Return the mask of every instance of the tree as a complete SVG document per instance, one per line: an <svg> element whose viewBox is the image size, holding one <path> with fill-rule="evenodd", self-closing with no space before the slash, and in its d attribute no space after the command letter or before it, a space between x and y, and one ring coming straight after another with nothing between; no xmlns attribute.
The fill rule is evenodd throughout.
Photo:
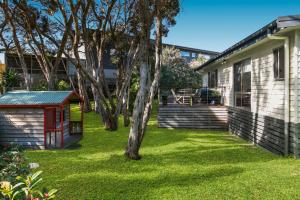
<svg viewBox="0 0 300 200"><path fill-rule="evenodd" d="M118 120L121 110L123 100L130 82L133 66L139 51L139 45L137 44L134 15L133 8L135 4L136 0L119 1L113 0L111 1L103 0L101 1L79 1L75 4L71 1L69 1L69 6L71 11L71 15L74 22L74 31L70 32L72 43L72 48L76 62L76 68L82 72L87 79L91 82L95 100L97 101L99 107L99 111L104 122L107 130L117 130L118 126ZM123 46L127 47L122 66L123 68L122 84L115 95L110 91L105 77L104 68L104 60L108 49L113 49L120 52L118 46ZM84 66L80 64L80 55L78 50L80 42L84 43L85 51L84 49L85 55L88 65ZM75 12L74 7L80 4L80 12Z"/></svg>
<svg viewBox="0 0 300 200"><path fill-rule="evenodd" d="M83 99L84 103L83 101L83 111L86 112L86 113L91 111L91 107L88 95L86 88L86 80L85 82L84 77L81 71L77 70L78 87L79 94Z"/></svg>
<svg viewBox="0 0 300 200"><path fill-rule="evenodd" d="M207 61L207 57L206 59L203 55L199 55L198 57L190 62L189 65L192 69L194 69L200 66L206 62Z"/></svg>
<svg viewBox="0 0 300 200"><path fill-rule="evenodd" d="M185 59L180 56L180 51L176 49L173 47L167 47L163 49L162 58L162 75L160 81L160 88L163 90L172 90L188 88L199 88L201 85L201 76L199 72L197 72L191 68L188 64Z"/></svg>
<svg viewBox="0 0 300 200"><path fill-rule="evenodd" d="M19 59L23 74L25 85L27 90L31 90L31 83L30 76L28 72L28 68L25 61L24 54L24 45L22 45L22 41L24 41L24 33L21 26L20 25L22 22L19 14L20 10L14 3L7 1L9 0L5 0L1 2L0 3L0 16L3 21L1 22L0 27L0 39L1 43L4 48L3 50L8 51L6 52L12 51L16 51L17 54ZM13 42L13 46L12 48L12 44Z"/></svg>
<svg viewBox="0 0 300 200"><path fill-rule="evenodd" d="M62 56L67 44L68 38L68 32L71 32L72 18L69 16L66 20L61 20L55 15L60 15L58 8L64 7L64 1L47 1L41 0L37 1L34 0L30 1L22 1L18 2L12 1L14 5L18 8L18 12L21 20L19 25L21 25L25 33L26 43L30 52L34 54L44 75L48 85L48 90L53 90L55 86L55 76L57 68L61 64L62 60Z"/></svg>
<svg viewBox="0 0 300 200"><path fill-rule="evenodd" d="M141 34L140 43L141 47L140 72L140 80L139 89L136 97L133 111L132 122L125 154L128 158L136 160L140 159L139 151L146 131L147 124L151 114L153 100L157 91L160 75L162 36L167 33L167 25L175 25L175 17L179 11L179 1L169 0L155 0L149 4L149 2L145 0L140 0L138 6L137 13L139 13L140 18L139 18L141 26ZM151 28L154 18L155 20L156 29L155 50L155 71L153 81L151 81L150 51L149 53L150 35ZM164 27L163 23L164 21L168 23Z"/></svg>

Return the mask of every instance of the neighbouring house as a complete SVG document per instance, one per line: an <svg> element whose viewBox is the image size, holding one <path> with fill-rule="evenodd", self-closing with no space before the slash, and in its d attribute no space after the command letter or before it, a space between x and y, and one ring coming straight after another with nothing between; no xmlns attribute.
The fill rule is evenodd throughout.
<svg viewBox="0 0 300 200"><path fill-rule="evenodd" d="M200 56L206 58L204 59L209 59L214 57L220 54L217 52L205 50L186 47L168 44L163 44L163 47L173 47L181 51L181 56L187 60L187 62L191 62L192 60L196 59ZM55 77L55 81L63 80L68 81L73 80L75 87L77 83L76 80L77 77L75 65L67 59L63 58L56 72ZM34 55L30 54L25 54L24 56L26 64L28 68L28 73L30 74L32 85L38 85L41 81L45 80L41 69ZM104 71L105 75L109 88L113 89L115 88L117 73L117 66L111 63L110 48L105 51L104 67ZM4 64L3 69L13 68L14 69L22 75L22 69L20 65L19 59L17 54L13 53L5 52L3 56ZM23 81L18 89L25 89L24 83ZM82 53L80 55L83 61L85 61L85 55ZM84 52L84 47L81 47L80 53L81 52ZM87 81L88 86L90 81ZM1 65L0 68L1 71Z"/></svg>
<svg viewBox="0 0 300 200"><path fill-rule="evenodd" d="M83 114L82 109L79 117L74 115L75 121L71 117L71 103L82 103L82 99L74 91L38 91L34 92L22 91L15 91L13 92L8 92L0 97L0 144L15 143L22 145L25 147L36 149L59 148L63 148L80 139L83 132Z"/></svg>
<svg viewBox="0 0 300 200"><path fill-rule="evenodd" d="M220 91L224 104L228 106L229 128L231 132L239 136L275 153L285 155L292 154L298 157L300 153L300 76L300 15L298 16L290 16L280 17L226 50L216 57L210 60L198 68L203 74L203 85Z"/></svg>

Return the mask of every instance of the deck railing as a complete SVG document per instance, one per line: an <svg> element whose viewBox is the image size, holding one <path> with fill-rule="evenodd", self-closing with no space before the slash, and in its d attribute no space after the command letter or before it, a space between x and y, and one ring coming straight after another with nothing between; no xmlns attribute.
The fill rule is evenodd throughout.
<svg viewBox="0 0 300 200"><path fill-rule="evenodd" d="M70 135L82 134L83 132L83 125L82 121L70 121Z"/></svg>
<svg viewBox="0 0 300 200"><path fill-rule="evenodd" d="M225 93L224 88L220 87L216 88L212 88L204 87L196 90L188 89L179 90L175 92L170 92L168 96L163 96L162 94L161 103L163 105L183 105L190 106L198 104L201 105L224 105L224 98L225 100L224 93Z"/></svg>

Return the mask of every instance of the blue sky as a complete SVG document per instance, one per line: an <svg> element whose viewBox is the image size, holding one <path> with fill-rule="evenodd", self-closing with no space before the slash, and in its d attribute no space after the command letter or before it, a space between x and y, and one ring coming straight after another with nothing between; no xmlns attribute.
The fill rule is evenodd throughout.
<svg viewBox="0 0 300 200"><path fill-rule="evenodd" d="M275 19L280 16L300 14L300 0L218 0L181 0L181 12L177 17L177 25L171 28L168 37L162 40L167 43L203 49L218 51L222 51L244 38Z"/></svg>

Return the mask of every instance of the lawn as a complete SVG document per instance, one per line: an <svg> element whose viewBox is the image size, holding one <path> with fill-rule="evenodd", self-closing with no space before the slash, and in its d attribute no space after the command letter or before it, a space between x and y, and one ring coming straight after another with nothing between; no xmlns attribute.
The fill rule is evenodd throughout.
<svg viewBox="0 0 300 200"><path fill-rule="evenodd" d="M130 161L123 156L128 134L128 129L121 126L117 132L106 132L95 113L85 114L84 123L85 131L83 139L77 144L66 150L29 151L25 152L31 162L38 162L43 173L44 184L51 188L55 188L59 190L58 196L60 200L111 199L234 199L300 199L300 161L289 158L279 157L245 142L225 132L190 130L184 130L158 129L154 115L149 124L149 128L141 150L142 160L138 161Z"/></svg>

